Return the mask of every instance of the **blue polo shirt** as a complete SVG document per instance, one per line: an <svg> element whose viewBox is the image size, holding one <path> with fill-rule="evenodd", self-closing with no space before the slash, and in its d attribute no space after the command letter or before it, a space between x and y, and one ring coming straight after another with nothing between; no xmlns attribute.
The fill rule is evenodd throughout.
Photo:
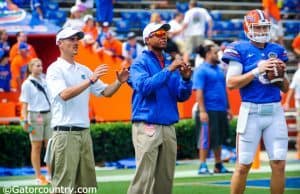
<svg viewBox="0 0 300 194"><path fill-rule="evenodd" d="M228 107L227 96L226 92L225 77L223 70L217 65L212 65L208 63L204 62L204 63L195 69L193 76L193 87L191 87L195 90L201 90L203 91L204 99L204 104L207 111L226 111Z"/></svg>

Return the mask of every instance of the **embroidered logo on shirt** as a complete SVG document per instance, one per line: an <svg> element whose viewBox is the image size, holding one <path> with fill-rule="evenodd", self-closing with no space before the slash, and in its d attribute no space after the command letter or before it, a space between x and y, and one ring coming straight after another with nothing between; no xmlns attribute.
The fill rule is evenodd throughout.
<svg viewBox="0 0 300 194"><path fill-rule="evenodd" d="M277 58L278 57L277 53L273 52L269 52L268 55L269 58Z"/></svg>

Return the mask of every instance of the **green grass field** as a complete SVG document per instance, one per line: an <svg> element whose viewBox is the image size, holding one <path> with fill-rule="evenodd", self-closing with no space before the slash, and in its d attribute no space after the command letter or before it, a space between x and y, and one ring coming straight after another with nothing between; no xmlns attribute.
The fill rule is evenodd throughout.
<svg viewBox="0 0 300 194"><path fill-rule="evenodd" d="M198 163L189 163L176 166L176 174L183 174L183 177L178 176L175 179L173 189L173 194L227 194L230 192L229 185L217 185L213 182L222 181L230 181L231 176L230 174L222 175L204 175L200 176L195 173L197 173ZM97 170L97 178L100 179L98 186L97 194L126 194L134 169L122 169L120 170ZM0 177L0 186L3 181L8 181L11 183L26 180L31 180L35 178L32 176L16 176L12 177ZM269 188L265 187L264 188L254 187L247 187L245 194L262 194L269 193ZM269 179L270 175L269 171L265 172L253 172L249 174L249 180L256 179ZM286 177L300 177L300 167L295 170L286 172ZM300 189L286 189L285 194L296 194L300 193ZM0 194L4 193L3 186L0 190ZM227 166L232 168L234 164L226 164ZM121 177L119 182L115 177ZM263 163L263 167L267 165L267 163ZM300 163L296 163L296 167L297 165ZM31 187L37 187L36 185ZM212 165L209 166L212 168ZM185 172L187 175L185 176Z"/></svg>
<svg viewBox="0 0 300 194"><path fill-rule="evenodd" d="M225 175L223 176L211 176L187 178L177 178L174 183L173 190L173 194L229 194L230 192L229 185L224 186L220 186L211 184L211 182L219 181L230 180L231 175ZM105 182L97 184L99 186L97 194L126 194L127 189L129 185L129 182ZM263 194L268 193L269 189L267 188L254 188L250 187L252 188L247 188L245 194ZM270 177L270 173L258 173L254 174L250 174L249 179L264 179ZM293 172L287 172L287 177L295 177L300 175L300 171ZM299 194L300 190L296 189L292 190L288 189L284 194Z"/></svg>

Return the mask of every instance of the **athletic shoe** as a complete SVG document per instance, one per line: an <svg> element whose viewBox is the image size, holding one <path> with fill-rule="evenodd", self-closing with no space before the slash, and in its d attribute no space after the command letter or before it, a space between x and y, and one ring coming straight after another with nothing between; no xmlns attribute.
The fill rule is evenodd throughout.
<svg viewBox="0 0 300 194"><path fill-rule="evenodd" d="M48 183L51 183L51 176L47 174L46 177L47 182L48 180Z"/></svg>
<svg viewBox="0 0 300 194"><path fill-rule="evenodd" d="M211 172L210 172L206 163L201 163L199 169L198 170L198 174L211 174Z"/></svg>
<svg viewBox="0 0 300 194"><path fill-rule="evenodd" d="M217 163L215 164L214 173L232 173L232 171L230 171L224 167L225 166L221 163Z"/></svg>
<svg viewBox="0 0 300 194"><path fill-rule="evenodd" d="M45 176L41 175L36 179L38 185L47 185L50 183L46 180Z"/></svg>

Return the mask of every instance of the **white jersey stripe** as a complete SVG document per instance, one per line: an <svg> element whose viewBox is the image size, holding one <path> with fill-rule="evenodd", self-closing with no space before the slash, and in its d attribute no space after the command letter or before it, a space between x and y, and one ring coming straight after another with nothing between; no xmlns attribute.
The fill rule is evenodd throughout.
<svg viewBox="0 0 300 194"><path fill-rule="evenodd" d="M265 19L264 15L262 11L257 9L256 11L257 11L262 21L266 20Z"/></svg>

